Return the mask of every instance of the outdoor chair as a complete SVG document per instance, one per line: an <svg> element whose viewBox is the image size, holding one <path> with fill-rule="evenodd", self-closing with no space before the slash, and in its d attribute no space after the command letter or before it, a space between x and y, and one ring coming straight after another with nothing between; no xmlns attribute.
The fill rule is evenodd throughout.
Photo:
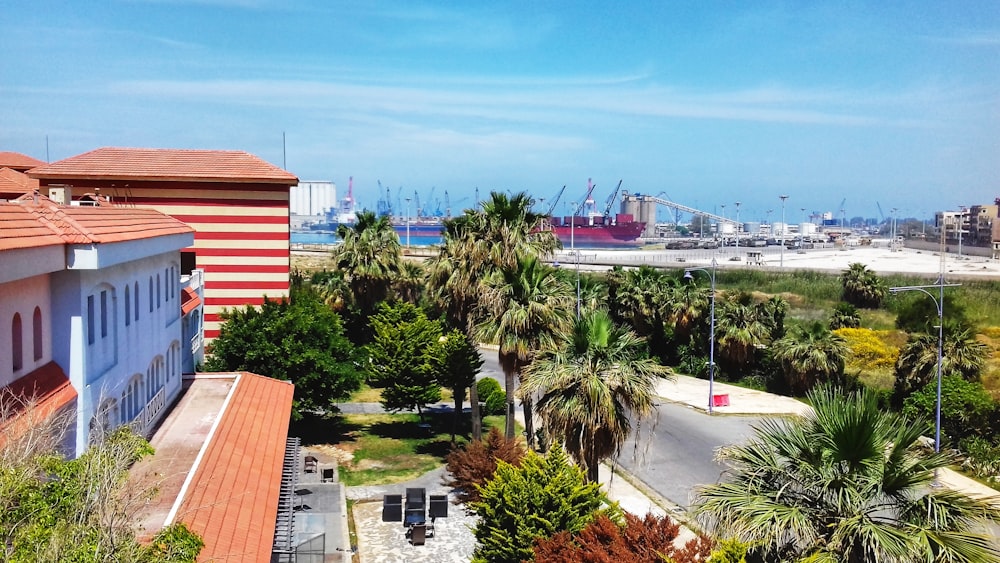
<svg viewBox="0 0 1000 563"><path fill-rule="evenodd" d="M402 495L394 494L387 494L389 495L384 495L382 517L382 522L403 522L403 516Z"/></svg>
<svg viewBox="0 0 1000 563"><path fill-rule="evenodd" d="M309 455L304 458L304 473L313 473L317 471L318 463L318 459L311 455Z"/></svg>
<svg viewBox="0 0 1000 563"><path fill-rule="evenodd" d="M448 517L448 495L430 495L429 500L429 516L432 522L439 517Z"/></svg>
<svg viewBox="0 0 1000 563"><path fill-rule="evenodd" d="M406 488L406 508L420 508L422 511L426 505L426 489L422 488Z"/></svg>
<svg viewBox="0 0 1000 563"><path fill-rule="evenodd" d="M426 544L425 543L427 529L425 524L419 524L413 526L410 530L410 543L415 546L422 545Z"/></svg>

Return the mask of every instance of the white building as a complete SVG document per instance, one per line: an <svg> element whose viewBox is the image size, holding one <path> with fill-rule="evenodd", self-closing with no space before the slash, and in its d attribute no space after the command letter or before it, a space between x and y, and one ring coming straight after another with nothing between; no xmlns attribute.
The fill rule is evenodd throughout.
<svg viewBox="0 0 1000 563"><path fill-rule="evenodd" d="M147 435L180 391L183 351L191 352L191 339L182 334L182 303L188 311L196 311L200 302L181 289L180 250L194 244L192 227L154 210L105 206L64 207L36 195L0 205L0 386L35 396L40 404L55 400L48 410L75 409L74 423L66 447L78 456L98 432L128 423L137 433ZM67 393L66 381L76 393Z"/></svg>
<svg viewBox="0 0 1000 563"><path fill-rule="evenodd" d="M290 215L321 216L327 211L337 209L336 184L329 181L306 181L290 187Z"/></svg>

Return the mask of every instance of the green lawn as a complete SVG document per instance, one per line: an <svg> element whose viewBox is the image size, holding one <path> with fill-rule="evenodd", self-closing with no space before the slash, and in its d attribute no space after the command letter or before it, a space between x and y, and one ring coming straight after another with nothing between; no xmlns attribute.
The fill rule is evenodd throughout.
<svg viewBox="0 0 1000 563"><path fill-rule="evenodd" d="M415 478L443 465L452 447L451 437L452 413L425 415L425 421L431 428L421 427L418 414L380 414L368 415L342 414L323 417L311 417L293 423L289 434L300 436L304 445L320 445L334 447L351 459L339 461L340 481L349 486L385 484L393 484ZM503 429L504 420L502 416L488 416L484 420L483 429L484 435L493 425ZM458 444L466 444L470 432L469 420L466 416L456 438Z"/></svg>

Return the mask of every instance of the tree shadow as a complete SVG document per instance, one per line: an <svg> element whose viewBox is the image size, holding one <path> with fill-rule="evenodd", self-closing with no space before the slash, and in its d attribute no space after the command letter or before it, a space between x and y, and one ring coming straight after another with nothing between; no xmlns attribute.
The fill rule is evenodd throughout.
<svg viewBox="0 0 1000 563"><path fill-rule="evenodd" d="M302 419L292 421L289 428L289 436L299 436L303 445L332 444L356 441L355 434L363 430L363 426L358 424L347 421L344 417L338 414L322 414L304 413Z"/></svg>

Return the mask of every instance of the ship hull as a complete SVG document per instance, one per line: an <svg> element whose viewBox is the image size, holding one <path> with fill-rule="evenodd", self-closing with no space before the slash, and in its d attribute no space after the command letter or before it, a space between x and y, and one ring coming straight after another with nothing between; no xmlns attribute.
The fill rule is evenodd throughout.
<svg viewBox="0 0 1000 563"><path fill-rule="evenodd" d="M563 225L551 227L566 249L571 246L578 247L610 248L635 246L639 244L638 240L645 227L645 223L635 222L606 225L580 225L573 227Z"/></svg>

